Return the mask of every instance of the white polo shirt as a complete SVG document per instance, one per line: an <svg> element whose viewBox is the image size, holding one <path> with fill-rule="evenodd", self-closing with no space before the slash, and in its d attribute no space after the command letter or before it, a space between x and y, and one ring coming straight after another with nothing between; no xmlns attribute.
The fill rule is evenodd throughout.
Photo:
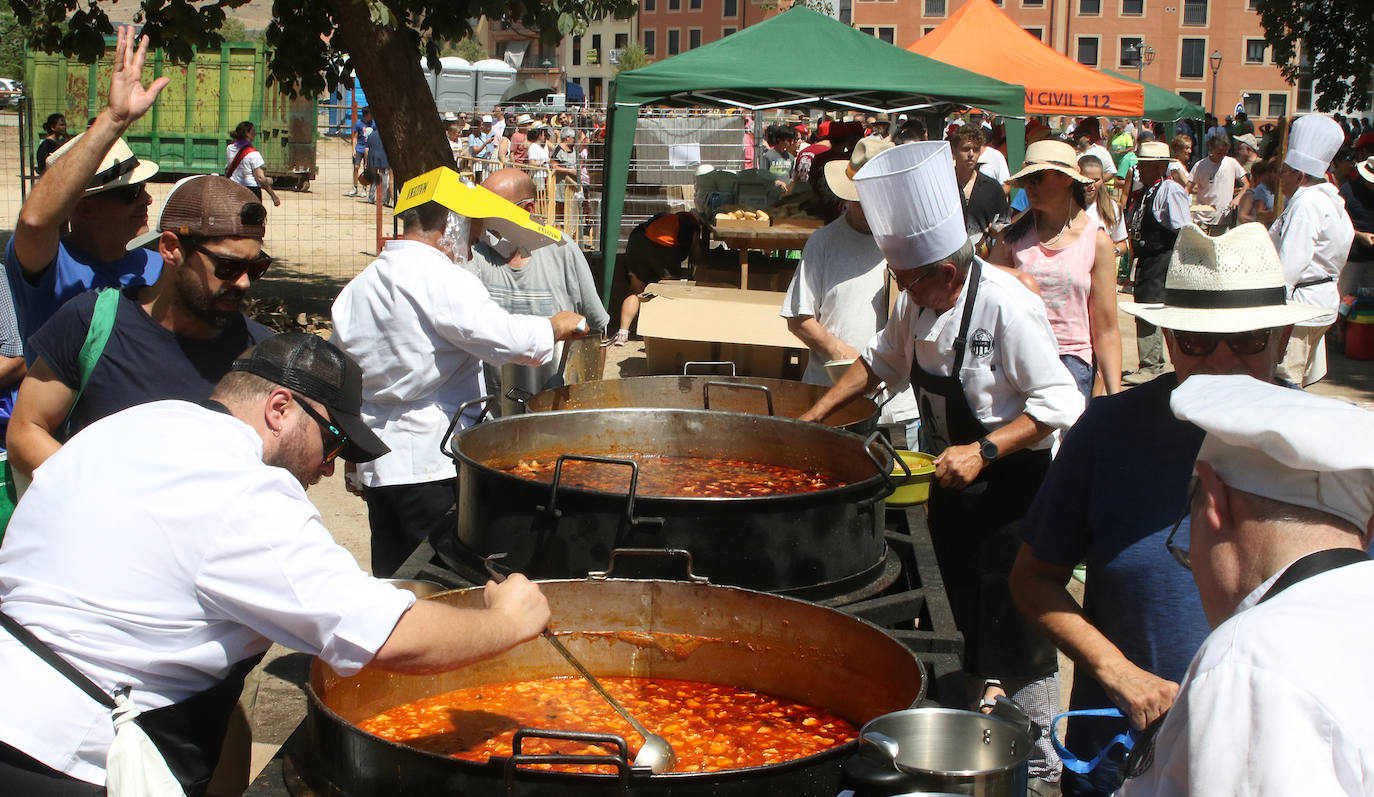
<svg viewBox="0 0 1374 797"><path fill-rule="evenodd" d="M299 482L288 471L263 464L261 439L252 428L229 415L186 402L162 401L134 407L91 424L40 466L11 520L0 553L0 606L108 693L127 685L137 706L150 710L179 702L218 683L237 661L262 653L274 642L317 656L345 676L369 663L415 597L367 575L330 535ZM113 729L110 712L4 632L0 631L0 739L51 767L88 782L103 784Z"/></svg>
<svg viewBox="0 0 1374 797"><path fill-rule="evenodd" d="M960 377L966 399L974 414L990 432L1024 414L1061 431L1072 425L1085 408L1084 399L1058 354L1058 347L1041 301L1012 275L984 262ZM895 390L908 384L914 355L924 370L935 375L949 375L953 367L954 348L968 291L968 282L953 308L941 314L914 304L906 292L898 300L892 320L873 339L861 355L875 373ZM935 453L940 453L950 440L943 400L932 395L930 413L922 402L921 419ZM1054 435L1047 436L1030 447L1035 450L1051 448Z"/></svg>
<svg viewBox="0 0 1374 797"><path fill-rule="evenodd" d="M363 373L362 417L392 451L376 460L357 466L364 485L371 487L432 482L456 476L452 460L439 452L440 441L460 404L486 394L482 362L536 366L550 361L554 351L553 327L547 318L509 314L491 299L480 279L431 246L419 241L388 240L379 258L345 286L333 306L334 343L358 363ZM468 417L474 420L480 410L473 408Z"/></svg>

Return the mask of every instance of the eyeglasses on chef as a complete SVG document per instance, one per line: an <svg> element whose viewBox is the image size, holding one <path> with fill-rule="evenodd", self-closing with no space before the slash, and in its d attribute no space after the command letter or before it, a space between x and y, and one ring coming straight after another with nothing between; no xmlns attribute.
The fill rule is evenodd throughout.
<svg viewBox="0 0 1374 797"><path fill-rule="evenodd" d="M938 271L939 265L936 264L925 267L921 275L912 279L903 279L902 274L907 272L889 269L889 273L891 277L901 291L907 291L912 289L918 284Z"/></svg>
<svg viewBox="0 0 1374 797"><path fill-rule="evenodd" d="M303 397L293 392L291 395L305 413L314 420L321 430L322 434L323 461L327 463L333 461L342 451L347 444L348 440L347 436L328 419L320 415Z"/></svg>
<svg viewBox="0 0 1374 797"><path fill-rule="evenodd" d="M1190 549L1174 545L1173 541L1183 521L1190 516L1192 505L1198 493L1198 481L1194 479L1182 512L1165 541L1166 548L1174 560L1184 568L1191 571Z"/></svg>

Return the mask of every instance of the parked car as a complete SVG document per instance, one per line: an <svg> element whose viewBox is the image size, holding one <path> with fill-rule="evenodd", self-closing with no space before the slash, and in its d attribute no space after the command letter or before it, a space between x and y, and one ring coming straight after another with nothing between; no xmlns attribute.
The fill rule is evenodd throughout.
<svg viewBox="0 0 1374 797"><path fill-rule="evenodd" d="M24 89L22 83L16 80L0 78L0 108L6 108L13 104L23 95Z"/></svg>

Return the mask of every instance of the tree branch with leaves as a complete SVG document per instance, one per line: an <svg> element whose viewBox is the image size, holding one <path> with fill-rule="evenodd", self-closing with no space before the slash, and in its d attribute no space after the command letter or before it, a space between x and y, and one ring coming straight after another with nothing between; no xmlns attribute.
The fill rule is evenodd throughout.
<svg viewBox="0 0 1374 797"><path fill-rule="evenodd" d="M1370 108L1371 72L1374 67L1374 18L1369 0L1259 0L1258 9L1266 40L1273 49L1273 58L1290 84L1296 84L1304 70L1311 71L1314 107L1321 111L1364 110ZM1305 69L1299 59L1299 47L1307 62Z"/></svg>

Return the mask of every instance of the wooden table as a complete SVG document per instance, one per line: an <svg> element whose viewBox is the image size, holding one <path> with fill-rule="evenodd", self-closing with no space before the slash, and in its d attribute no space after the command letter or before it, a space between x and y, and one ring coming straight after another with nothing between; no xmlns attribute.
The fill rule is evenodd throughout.
<svg viewBox="0 0 1374 797"><path fill-rule="evenodd" d="M738 251L740 270L740 287L746 290L748 286L748 250L759 250L764 251L802 249L807 241L822 225L819 219L813 224L795 224L783 222L768 226L755 225L748 222L718 222L710 227L711 237Z"/></svg>

